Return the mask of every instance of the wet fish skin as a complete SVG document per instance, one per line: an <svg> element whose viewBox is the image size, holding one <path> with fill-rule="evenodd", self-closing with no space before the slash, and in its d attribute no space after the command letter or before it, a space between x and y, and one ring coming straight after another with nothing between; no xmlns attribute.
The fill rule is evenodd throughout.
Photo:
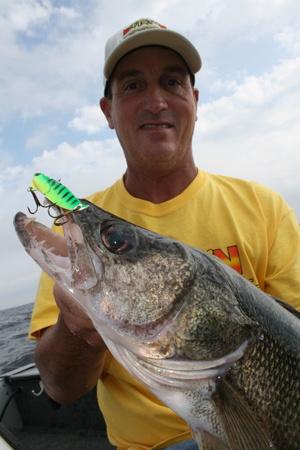
<svg viewBox="0 0 300 450"><path fill-rule="evenodd" d="M135 376L190 424L198 437L199 447L212 440L211 448L218 448L216 442L223 442L223 448L236 449L259 449L272 447L279 449L300 449L300 391L299 387L300 333L299 319L283 308L271 297L262 292L219 260L206 253L132 225L90 204L87 210L70 214L64 226L71 263L69 268L56 270L50 256L32 236L36 234L46 242L50 237L45 230L37 232L39 225L35 223L26 224L26 216L19 212L15 219L15 228L26 250L74 299L90 316L116 358ZM37 254L39 245L42 250ZM258 425L254 416L258 417Z"/></svg>
<svg viewBox="0 0 300 450"><path fill-rule="evenodd" d="M242 397L246 399L251 409L263 422L266 429L271 429L270 433L277 449L300 449L300 425L299 421L300 415L300 359L282 345L268 333L262 333L259 340L255 341L242 358L235 366L231 368L226 378L230 384Z"/></svg>

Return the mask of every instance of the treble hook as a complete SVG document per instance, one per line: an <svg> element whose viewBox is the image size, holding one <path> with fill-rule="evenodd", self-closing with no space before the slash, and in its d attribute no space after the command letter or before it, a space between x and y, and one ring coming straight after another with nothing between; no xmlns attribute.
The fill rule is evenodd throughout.
<svg viewBox="0 0 300 450"><path fill-rule="evenodd" d="M65 215L73 211L67 211L64 213L56 215L52 215L50 211L51 208L56 206L58 204L51 204L47 206L48 210L48 215L52 218L54 219L54 225L56 226L60 226L66 223L67 222L63 222L59 223L57 221L63 217Z"/></svg>
<svg viewBox="0 0 300 450"><path fill-rule="evenodd" d="M66 211L63 213L55 217L50 214L48 209L48 214L55 219L54 221L54 225L57 226L61 226L68 222L64 222L58 223L57 221L63 217L67 215L80 209L80 205L73 210L70 210Z"/></svg>
<svg viewBox="0 0 300 450"><path fill-rule="evenodd" d="M55 206L57 205L55 204L51 204L47 206L48 208L48 214L51 218L55 219L59 217L60 216L54 215L53 216L50 212L50 208L54 207Z"/></svg>
<svg viewBox="0 0 300 450"><path fill-rule="evenodd" d="M32 188L30 186L27 190L32 194L36 205L36 209L33 213L27 206L27 208L30 214L35 214L38 210L39 207L47 208L48 209L48 213L51 218L55 219L55 221L62 217L64 214L57 216L52 215L50 212L50 208L54 206L55 206L55 204L45 205L41 204L36 194ZM63 223L61 224L56 224L55 222L55 225L63 225Z"/></svg>
<svg viewBox="0 0 300 450"><path fill-rule="evenodd" d="M36 205L36 209L33 213L29 208L28 206L27 208L30 214L35 214L38 210L39 207L44 207L40 202L37 196L33 190L32 188L28 188L27 190L32 194Z"/></svg>

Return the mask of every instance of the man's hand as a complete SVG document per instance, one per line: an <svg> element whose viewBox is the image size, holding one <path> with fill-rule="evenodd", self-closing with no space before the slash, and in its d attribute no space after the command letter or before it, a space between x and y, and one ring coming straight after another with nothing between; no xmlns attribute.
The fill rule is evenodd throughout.
<svg viewBox="0 0 300 450"><path fill-rule="evenodd" d="M35 360L41 376L46 391L51 398L59 403L69 403L88 392L94 387L102 372L105 360L106 348L103 340L94 327L90 319L59 287L55 285L54 290L54 294L57 304L61 311L56 324L41 331L41 337L35 351Z"/></svg>
<svg viewBox="0 0 300 450"><path fill-rule="evenodd" d="M57 305L61 312L61 316L66 326L74 336L76 336L86 341L90 346L97 347L102 350L105 346L104 342L99 334L96 330L92 322L85 312L71 299L65 294L57 284L55 284L53 292Z"/></svg>

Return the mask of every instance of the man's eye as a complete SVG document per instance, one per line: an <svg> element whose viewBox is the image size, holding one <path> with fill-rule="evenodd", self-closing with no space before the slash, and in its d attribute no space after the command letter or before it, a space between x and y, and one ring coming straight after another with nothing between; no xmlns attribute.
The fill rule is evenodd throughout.
<svg viewBox="0 0 300 450"><path fill-rule="evenodd" d="M128 91L133 90L137 88L137 83L133 82L131 83L130 83L125 86L125 90Z"/></svg>
<svg viewBox="0 0 300 450"><path fill-rule="evenodd" d="M183 85L182 84L178 79L171 78L166 80L166 86L169 88L178 88Z"/></svg>
<svg viewBox="0 0 300 450"><path fill-rule="evenodd" d="M168 82L169 85L173 86L177 86L179 84L177 80L173 79L169 79Z"/></svg>

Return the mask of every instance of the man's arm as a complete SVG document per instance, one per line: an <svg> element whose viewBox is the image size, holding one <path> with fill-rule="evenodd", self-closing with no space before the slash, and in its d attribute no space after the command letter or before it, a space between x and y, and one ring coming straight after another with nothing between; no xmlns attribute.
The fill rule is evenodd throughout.
<svg viewBox="0 0 300 450"><path fill-rule="evenodd" d="M46 391L51 398L57 402L63 404L70 403L91 390L95 385L102 372L105 358L106 346L90 320L76 304L71 300L55 285L54 294L57 304L61 311L58 318L56 325L47 328L42 331L40 340L37 345L35 353L35 360L40 372L42 381Z"/></svg>

